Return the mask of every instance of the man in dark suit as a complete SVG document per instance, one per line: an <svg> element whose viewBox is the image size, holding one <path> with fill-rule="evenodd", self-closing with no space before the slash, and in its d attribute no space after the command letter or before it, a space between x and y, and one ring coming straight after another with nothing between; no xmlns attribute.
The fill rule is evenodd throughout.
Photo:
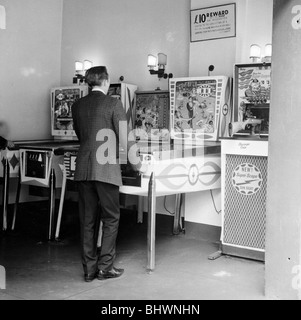
<svg viewBox="0 0 301 320"><path fill-rule="evenodd" d="M111 97L107 95L110 85L109 76L106 67L93 67L86 72L86 82L92 90L88 95L75 102L72 108L72 112L74 123L74 128L80 143L80 148L78 152L75 179L79 185L79 208L81 231L81 238L82 260L85 276L85 281L89 282L96 278L102 280L120 277L125 270L115 268L114 263L116 255L116 240L118 232L120 215L119 194L119 188L122 184L122 180L119 159L119 144L127 153L127 137L128 133L126 113L120 100ZM100 219L103 223L102 240L100 255L97 254L97 242L99 230ZM130 158L136 159L137 171L140 166L137 149L133 148L130 150L136 154ZM120 128L126 129L120 132Z"/></svg>

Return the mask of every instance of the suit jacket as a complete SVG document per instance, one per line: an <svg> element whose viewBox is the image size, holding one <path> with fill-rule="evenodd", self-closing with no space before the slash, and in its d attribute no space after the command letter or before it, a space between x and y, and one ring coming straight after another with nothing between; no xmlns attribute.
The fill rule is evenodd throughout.
<svg viewBox="0 0 301 320"><path fill-rule="evenodd" d="M99 181L119 186L122 186L122 180L119 159L119 141L125 141L128 130L126 113L120 100L110 97L99 91L92 91L90 94L80 99L73 104L72 110L72 114L74 122L74 128L80 143L80 147L77 159L75 177L75 181ZM119 132L120 120L126 127L126 132ZM110 139L103 138L110 132ZM127 146L123 145L124 149L127 150ZM103 129L110 130L105 132ZM121 133L124 136L120 137Z"/></svg>
<svg viewBox="0 0 301 320"><path fill-rule="evenodd" d="M4 138L0 136L0 150L3 149L5 149L7 145L7 140Z"/></svg>

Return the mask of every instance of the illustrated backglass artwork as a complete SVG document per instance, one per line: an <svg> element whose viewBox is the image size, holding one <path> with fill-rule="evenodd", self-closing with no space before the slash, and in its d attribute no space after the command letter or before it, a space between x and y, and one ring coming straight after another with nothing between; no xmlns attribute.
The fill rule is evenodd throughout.
<svg viewBox="0 0 301 320"><path fill-rule="evenodd" d="M108 91L108 95L110 96L118 99L121 100L121 84L111 84L109 89Z"/></svg>
<svg viewBox="0 0 301 320"><path fill-rule="evenodd" d="M171 135L173 139L183 139L187 140L191 139L197 141L217 141L220 137L224 137L228 136L226 128L232 117L231 96L231 79L227 77L221 76L219 77L180 78L176 79L171 79L170 84L171 118Z"/></svg>
<svg viewBox="0 0 301 320"><path fill-rule="evenodd" d="M52 117L52 136L76 137L73 126L72 111L72 105L79 99L84 96L88 94L88 87L84 86L74 86L72 87L67 87L55 88L51 90L51 95Z"/></svg>
<svg viewBox="0 0 301 320"><path fill-rule="evenodd" d="M121 82L122 83L112 83L108 91L108 95L121 101L126 112L127 119L130 130L134 129L135 111L135 107L136 101L135 94L139 86L135 85Z"/></svg>
<svg viewBox="0 0 301 320"><path fill-rule="evenodd" d="M269 114L270 108L271 86L271 64L248 64L244 65L235 65L235 76L234 99L234 121L243 122L251 118L263 119L262 124L257 129L257 133L264 135L268 135L269 131ZM243 129L237 134L244 133Z"/></svg>
<svg viewBox="0 0 301 320"><path fill-rule="evenodd" d="M169 91L148 91L142 92L136 92L136 110L135 131L137 140L168 141L170 140L169 125L170 110L169 99Z"/></svg>

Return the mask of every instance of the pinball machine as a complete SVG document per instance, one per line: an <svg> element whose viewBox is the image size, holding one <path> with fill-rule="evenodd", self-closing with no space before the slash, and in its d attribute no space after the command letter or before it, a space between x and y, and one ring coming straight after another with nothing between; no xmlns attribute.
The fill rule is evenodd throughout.
<svg viewBox="0 0 301 320"><path fill-rule="evenodd" d="M177 78L170 80L169 91L162 91L136 92L136 95L128 94L132 90L124 84L118 84L108 92L113 96L122 97L122 92L126 92L126 97L123 103L126 107L129 126L134 129L142 163L145 169L143 172L136 172L132 169L130 164L121 163L123 186L119 189L122 194L136 195L147 200L148 210L148 258L147 269L152 272L155 268L156 202L157 196L176 195L174 229L181 228L181 212L182 198L184 194L221 188L221 150L220 137L228 137L229 133L227 129L232 117L232 79L227 77L212 77ZM50 189L50 202L54 202L54 192L56 186L62 188L59 212L57 221L55 238L59 233L60 223L63 212L64 193L67 179L73 179L76 166L77 141L69 141L56 145L36 146L29 144L20 148L20 184L32 184L38 186L45 186ZM54 108L52 102L52 123L53 131L65 139L68 135L68 129L74 135L65 115L54 114L61 107ZM54 203L49 213L49 240L54 238Z"/></svg>
<svg viewBox="0 0 301 320"><path fill-rule="evenodd" d="M149 272L154 271L155 267L156 212L156 198L160 196L176 195L174 225L174 230L181 228L181 207L183 194L221 188L221 145L219 141L219 137L229 137L227 128L232 118L232 80L227 77L200 77L196 78L186 78L170 79L170 91L145 91L136 93L135 134L140 152L140 158L145 169L142 173L134 171L129 164L121 164L123 185L120 189L120 193L137 195L141 198L147 199L148 215L148 257L147 268ZM65 177L73 177L76 154L71 151L65 153ZM194 115L190 116L187 106L192 99L194 106Z"/></svg>
<svg viewBox="0 0 301 320"><path fill-rule="evenodd" d="M23 185L45 188L48 189L49 199L49 226L47 239L51 241L54 237L55 211L55 190L62 187L63 181L64 153L62 150L72 150L74 153L80 147L73 127L72 112L72 106L74 102L88 94L89 90L86 85L77 85L73 86L52 88L50 93L51 103L51 133L53 138L49 140L21 141L17 141L15 149L1 152L1 157L0 176L3 174L5 183L3 190L3 197L4 201L3 212L3 228L7 230L7 210L9 190L9 182L10 178L19 178L12 225L13 230L15 226L20 193ZM132 114L134 109L135 101L135 92L138 86L124 83L112 83L108 94L115 98L120 99L126 109L129 121L129 126L132 127L133 118Z"/></svg>

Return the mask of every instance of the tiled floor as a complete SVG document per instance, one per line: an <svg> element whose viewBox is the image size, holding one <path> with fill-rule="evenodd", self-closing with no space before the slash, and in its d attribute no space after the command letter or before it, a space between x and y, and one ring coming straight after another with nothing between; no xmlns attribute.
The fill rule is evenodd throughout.
<svg viewBox="0 0 301 320"><path fill-rule="evenodd" d="M78 229L76 210L70 208L73 215L65 217L63 223L62 234L63 242L54 244L41 241L46 233L46 224L42 216L48 217L45 207L35 205L29 209L24 207L18 221L18 233L2 235L0 239L0 264L6 268L7 275L6 290L0 290L0 300L12 299L43 300L59 300L63 299L78 300L216 300L264 300L264 263L224 256L214 261L208 260L208 256L219 249L217 244L190 238L184 235L172 236L168 226L158 226L156 246L156 271L150 275L146 271L146 224L140 225L135 224L135 214L127 212L122 214L118 244L118 255L116 265L125 269L125 274L119 279L103 281L96 280L91 283L84 283L79 252ZM157 221L160 225L160 216Z"/></svg>

